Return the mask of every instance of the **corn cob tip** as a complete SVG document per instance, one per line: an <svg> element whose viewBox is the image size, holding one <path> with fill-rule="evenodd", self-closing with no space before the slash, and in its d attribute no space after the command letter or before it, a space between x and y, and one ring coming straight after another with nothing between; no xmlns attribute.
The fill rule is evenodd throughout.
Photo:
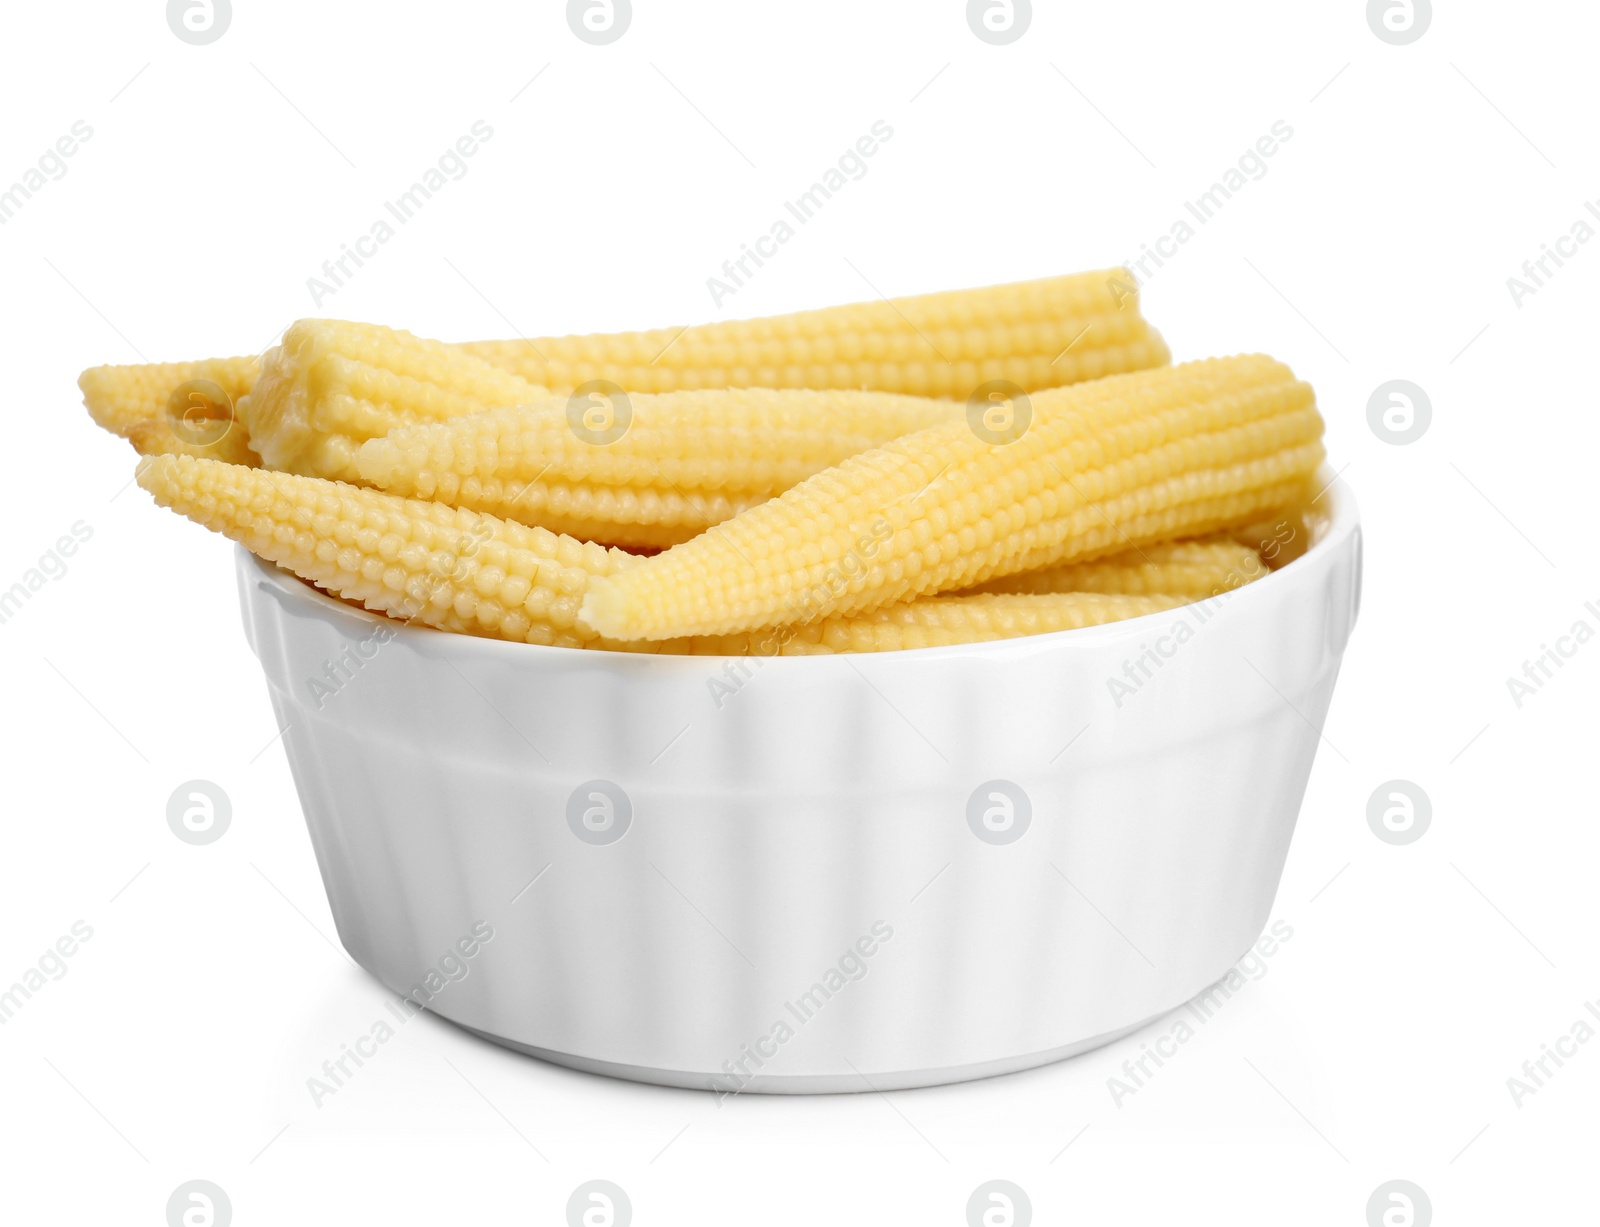
<svg viewBox="0 0 1600 1227"><path fill-rule="evenodd" d="M184 463L195 464L202 458L182 456L178 453L154 453L141 456L135 467L135 482L154 497L158 505L168 506L164 495L178 479Z"/></svg>
<svg viewBox="0 0 1600 1227"><path fill-rule="evenodd" d="M260 375L239 403L240 416L249 430L251 445L271 469L355 483L359 477L355 456L362 443L404 425L438 421L491 408L548 398L548 390L453 346L380 325L303 318L288 328L279 344L263 355Z"/></svg>
<svg viewBox="0 0 1600 1227"><path fill-rule="evenodd" d="M388 438L376 438L365 441L356 451L355 460L358 473L362 481L386 489L393 480L395 471L400 465L403 458L399 446Z"/></svg>
<svg viewBox="0 0 1600 1227"><path fill-rule="evenodd" d="M124 407L109 391L116 377L117 368L105 365L86 368L78 377L77 386L82 394L85 407L96 425L111 433L121 435L125 433L129 416Z"/></svg>
<svg viewBox="0 0 1600 1227"><path fill-rule="evenodd" d="M590 581L578 612L577 625L604 638L623 640L637 637L629 623L626 595L613 589L603 578Z"/></svg>

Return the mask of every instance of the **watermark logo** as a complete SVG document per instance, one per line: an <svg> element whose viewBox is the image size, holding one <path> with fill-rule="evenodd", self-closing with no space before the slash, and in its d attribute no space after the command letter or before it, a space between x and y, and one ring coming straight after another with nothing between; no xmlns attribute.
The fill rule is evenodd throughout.
<svg viewBox="0 0 1600 1227"><path fill-rule="evenodd" d="M569 1197L566 1209L566 1219L569 1227L628 1227L632 1217L631 1202L623 1189L614 1183L603 1180L590 1180L578 1186Z"/></svg>
<svg viewBox="0 0 1600 1227"><path fill-rule="evenodd" d="M967 22L974 35L984 42L998 46L1014 43L1024 35L1031 23L1032 13L1031 0L968 0L966 11Z"/></svg>
<svg viewBox="0 0 1600 1227"><path fill-rule="evenodd" d="M223 789L211 781L196 779L180 785L171 795L167 804L167 822L174 834L182 841L197 846L213 843L222 837L231 822L231 801Z"/></svg>
<svg viewBox="0 0 1600 1227"><path fill-rule="evenodd" d="M979 839L994 846L1014 843L1024 835L1031 822L1031 801L1027 793L1013 781L994 779L979 785L970 796L966 808L968 825Z"/></svg>
<svg viewBox="0 0 1600 1227"><path fill-rule="evenodd" d="M598 46L610 44L620 39L630 26L632 17L631 0L568 0L566 11L567 24L575 36L587 43Z"/></svg>
<svg viewBox="0 0 1600 1227"><path fill-rule="evenodd" d="M966 413L968 424L974 435L984 442L993 445L1006 445L1017 441L1025 435L1032 422L1031 403L1026 393L1017 385L1007 380L1000 379L986 382L978 386L968 398Z"/></svg>
<svg viewBox="0 0 1600 1227"><path fill-rule="evenodd" d="M213 1182L202 1180L191 1180L177 1187L169 1197L166 1208L166 1220L170 1227L228 1227L232 1220L231 1202L224 1190Z"/></svg>
<svg viewBox="0 0 1600 1227"><path fill-rule="evenodd" d="M209 446L220 442L228 433L235 421L235 408L232 400L221 386L210 380L198 379L184 382L173 389L168 399L167 410L174 432L181 441L198 446Z"/></svg>
<svg viewBox="0 0 1600 1227"><path fill-rule="evenodd" d="M607 780L595 779L579 785L570 796L566 808L568 825L577 838L592 845L605 845L615 843L625 835L631 824L632 814L631 800L620 785Z"/></svg>
<svg viewBox="0 0 1600 1227"><path fill-rule="evenodd" d="M1002 1180L991 1180L977 1187L969 1197L966 1209L966 1217L969 1227L1028 1227L1032 1220L1031 1202L1024 1190L1013 1182Z"/></svg>
<svg viewBox="0 0 1600 1227"><path fill-rule="evenodd" d="M1430 799L1419 785L1403 779L1394 779L1380 785L1370 797L1367 806L1367 822L1374 834L1385 843L1397 846L1410 844L1421 838L1431 823L1432 809Z"/></svg>
<svg viewBox="0 0 1600 1227"><path fill-rule="evenodd" d="M1413 43L1423 36L1431 23L1432 13L1431 0L1368 0L1366 15L1368 26L1378 38L1388 44L1399 46Z"/></svg>
<svg viewBox="0 0 1600 1227"><path fill-rule="evenodd" d="M566 413L569 428L580 440L595 446L607 446L619 440L627 433L632 421L631 401L620 386L608 380L598 379L588 381L576 387L568 399Z"/></svg>
<svg viewBox="0 0 1600 1227"><path fill-rule="evenodd" d="M1415 442L1425 434L1431 422L1431 400L1423 389L1414 383L1404 380L1390 380L1380 385L1370 395L1367 410L1369 427L1377 438L1391 445L1400 446Z"/></svg>
<svg viewBox="0 0 1600 1227"><path fill-rule="evenodd" d="M215 42L226 33L232 18L231 0L168 0L166 11L167 24L174 34L183 41L192 45L205 45Z"/></svg>
<svg viewBox="0 0 1600 1227"><path fill-rule="evenodd" d="M1371 1195L1367 1204L1366 1215L1369 1227L1428 1227L1432 1220L1431 1202L1424 1190L1414 1183L1406 1180L1391 1180L1379 1186Z"/></svg>

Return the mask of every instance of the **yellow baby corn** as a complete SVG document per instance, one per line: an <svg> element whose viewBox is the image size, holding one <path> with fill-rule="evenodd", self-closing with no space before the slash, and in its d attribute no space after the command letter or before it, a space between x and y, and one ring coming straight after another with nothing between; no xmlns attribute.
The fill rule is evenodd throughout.
<svg viewBox="0 0 1600 1227"><path fill-rule="evenodd" d="M280 345L268 350L255 384L239 406L253 447L270 467L284 472L356 481L355 452L362 442L404 425L440 421L463 414L546 399L550 392L448 345L381 326L322 320L301 320L289 327Z"/></svg>
<svg viewBox="0 0 1600 1227"><path fill-rule="evenodd" d="M1187 598L1174 595L1132 595L1070 592L1050 594L994 594L926 598L852 617L824 619L814 637L807 626L781 650L786 654L890 651L1013 638L1103 624L1174 608L1186 603Z"/></svg>
<svg viewBox="0 0 1600 1227"><path fill-rule="evenodd" d="M920 596L969 587L1003 575L1084 560L1135 546L1245 524L1292 498L1323 458L1322 423L1310 388L1272 358L1257 355L1204 361L1105 379L1033 395L1028 426L1012 443L988 443L964 420L936 426L858 455L634 568L591 584L580 617L601 635L622 640L717 634L862 612Z"/></svg>
<svg viewBox="0 0 1600 1227"><path fill-rule="evenodd" d="M82 372L78 382L91 417L102 428L128 439L141 454L176 452L253 465L260 462L247 442L247 431L236 419L236 404L249 389L259 367L257 358L248 356L177 363L97 366Z"/></svg>
<svg viewBox="0 0 1600 1227"><path fill-rule="evenodd" d="M1200 599L1235 589L1266 575L1269 571L1257 551L1231 539L1207 539L1153 544L1090 561L1007 576L984 584L978 591L988 593L1057 593L1164 594Z"/></svg>
<svg viewBox="0 0 1600 1227"><path fill-rule="evenodd" d="M575 617L588 581L638 563L636 557L488 516L315 478L276 473L180 455L163 455L140 460L136 480L161 503L333 593L394 617L445 630L556 646L581 646L595 636L575 626Z"/></svg>
<svg viewBox="0 0 1600 1227"><path fill-rule="evenodd" d="M1175 608L1192 599L1179 595L1068 592L1045 594L988 594L928 597L854 616L829 618L810 624L714 636L702 636L662 641L602 641L607 648L664 654L747 656L800 655L892 651L1021 637L1103 624Z"/></svg>
<svg viewBox="0 0 1600 1227"><path fill-rule="evenodd" d="M205 417L178 419L164 415L132 425L127 432L127 439L141 455L182 454L250 467L257 467L261 461L246 442L246 431L242 423L223 417Z"/></svg>
<svg viewBox="0 0 1600 1227"><path fill-rule="evenodd" d="M459 417L443 423L400 428L362 445L356 462L361 480L397 494L439 500L581 537L624 546L666 546L682 542L853 454L964 414L964 407L944 401L874 392L753 389L632 394L606 411L626 420L619 438L597 435L571 416L566 400Z"/></svg>
<svg viewBox="0 0 1600 1227"><path fill-rule="evenodd" d="M84 371L77 380L92 419L104 429L125 437L132 426L166 414L173 391L186 382L205 380L217 384L233 403L248 392L260 365L254 355L176 363L97 366Z"/></svg>
<svg viewBox="0 0 1600 1227"><path fill-rule="evenodd" d="M1165 342L1141 317L1132 274L1115 269L989 287L859 303L772 317L636 332L467 343L460 348L535 382L563 391L595 379L609 380L630 391L654 392L721 387L869 389L966 400L981 383L1002 379L1029 391L1165 364L1170 358Z"/></svg>

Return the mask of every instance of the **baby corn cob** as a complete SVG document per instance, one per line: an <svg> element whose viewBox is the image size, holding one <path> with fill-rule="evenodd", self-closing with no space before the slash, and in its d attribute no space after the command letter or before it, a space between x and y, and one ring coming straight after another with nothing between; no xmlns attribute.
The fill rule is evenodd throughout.
<svg viewBox="0 0 1600 1227"><path fill-rule="evenodd" d="M877 392L752 389L629 395L631 419L623 436L605 445L585 441L570 425L565 401L497 410L434 424L400 428L362 445L356 460L363 481L401 495L433 499L593 540L626 546L667 546L682 542L851 455L965 413L951 402Z"/></svg>
<svg viewBox="0 0 1600 1227"><path fill-rule="evenodd" d="M1176 608L1192 598L1171 594L1115 594L1067 592L1044 594L988 594L928 597L851 617L832 617L814 623L717 636L703 636L663 641L602 641L609 648L663 654L743 656L804 655L892 651L1021 637L1102 624Z"/></svg>
<svg viewBox="0 0 1600 1227"><path fill-rule="evenodd" d="M638 332L468 343L460 348L534 382L564 391L593 379L609 380L630 391L653 392L722 387L869 389L965 400L984 381L1005 380L1029 391L1165 364L1170 358L1165 342L1141 317L1132 274L1114 269L990 287L852 304L780 316Z"/></svg>
<svg viewBox="0 0 1600 1227"><path fill-rule="evenodd" d="M1323 458L1322 423L1311 389L1277 361L1257 355L1204 361L1105 379L1033 395L1031 426L1012 443L987 444L963 420L936 426L853 457L628 571L591 583L579 617L601 635L622 640L717 634L866 611L924 595L969 587L1008 574L1089 559L1122 549L1244 524L1291 499Z"/></svg>
<svg viewBox="0 0 1600 1227"><path fill-rule="evenodd" d="M259 365L254 356L159 364L107 365L86 369L77 380L92 419L102 428L125 437L133 425L165 414L172 391L185 382L206 380L217 384L233 403L249 391Z"/></svg>
<svg viewBox="0 0 1600 1227"><path fill-rule="evenodd" d="M1170 609L1187 603L1187 598L1174 595L1134 595L1071 592L1048 594L989 594L928 598L851 617L825 619L816 630L806 626L782 649L785 654L809 654L889 651L1012 638L1097 625Z"/></svg>
<svg viewBox="0 0 1600 1227"><path fill-rule="evenodd" d="M381 326L322 320L301 320L289 327L281 344L266 352L260 375L240 406L254 448L270 467L281 471L351 481L358 480L354 454L361 443L404 425L438 421L487 409L548 399L549 391L448 345Z"/></svg>
<svg viewBox="0 0 1600 1227"><path fill-rule="evenodd" d="M142 455L176 452L250 465L259 463L234 410L240 398L248 392L260 365L254 356L173 363L99 366L84 371L77 380L92 419L102 428L128 439Z"/></svg>
<svg viewBox="0 0 1600 1227"><path fill-rule="evenodd" d="M1154 544L1086 562L1012 575L983 584L977 591L987 593L1055 593L1166 594L1197 600L1241 587L1269 573L1257 550L1229 539L1206 539Z"/></svg>
<svg viewBox="0 0 1600 1227"><path fill-rule="evenodd" d="M178 454L141 459L136 480L162 504L224 535L332 593L400 619L450 631L558 646L581 646L595 637L574 622L587 582L640 561L633 556L480 514L315 478L240 467Z"/></svg>

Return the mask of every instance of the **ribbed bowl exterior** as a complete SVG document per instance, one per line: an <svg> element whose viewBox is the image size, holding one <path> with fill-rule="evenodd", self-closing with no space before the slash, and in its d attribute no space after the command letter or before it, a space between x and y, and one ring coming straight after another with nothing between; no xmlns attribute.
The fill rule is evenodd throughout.
<svg viewBox="0 0 1600 1227"><path fill-rule="evenodd" d="M633 655L516 645L397 626L331 599L241 549L237 566L247 635L264 671L340 937L357 962L390 988L497 1040L579 1068L720 1091L834 1091L931 1084L1030 1066L1093 1046L1179 1004L1228 971L1265 926L1359 599L1361 537L1353 497L1335 483L1333 523L1304 557L1244 589L1199 605L1099 628L976 645L868 655L741 660Z"/></svg>

